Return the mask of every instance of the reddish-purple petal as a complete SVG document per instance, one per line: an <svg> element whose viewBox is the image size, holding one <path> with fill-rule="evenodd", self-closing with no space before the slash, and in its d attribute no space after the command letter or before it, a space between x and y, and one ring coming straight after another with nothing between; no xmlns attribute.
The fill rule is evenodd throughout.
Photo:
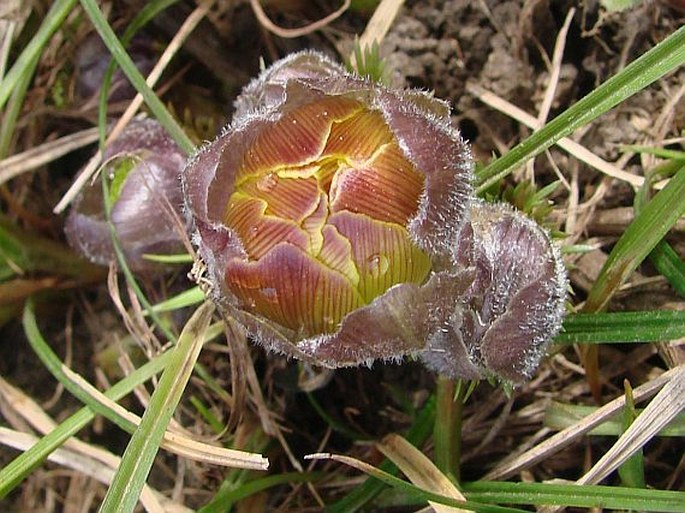
<svg viewBox="0 0 685 513"><path fill-rule="evenodd" d="M236 260L229 262L226 271L226 283L229 288L243 303L248 311L253 311L301 335L308 335L335 331L343 317L363 304L362 298L346 278L339 273L327 268L297 248L287 243L282 243L273 248L270 252L255 263Z"/></svg>
<svg viewBox="0 0 685 513"><path fill-rule="evenodd" d="M267 203L263 200L253 198L236 192L231 199L233 207L228 210L226 220L226 225L231 227L238 235L245 250L251 259L259 259L269 252L274 246L282 242L287 242L305 251L309 248L310 238L297 224L292 221L265 214Z"/></svg>
<svg viewBox="0 0 685 513"><path fill-rule="evenodd" d="M423 190L423 178L404 157L396 143L384 145L369 162L357 169L344 169L337 174L331 186L331 210L335 212L346 210L367 215L377 220L405 225L410 218L416 215L420 197Z"/></svg>
<svg viewBox="0 0 685 513"><path fill-rule="evenodd" d="M243 155L239 170L238 181L246 176L263 174L277 169L307 164L320 156L327 140L331 124L334 120L343 119L360 108L359 102L341 97L328 97L293 110L285 114L274 124L261 132Z"/></svg>

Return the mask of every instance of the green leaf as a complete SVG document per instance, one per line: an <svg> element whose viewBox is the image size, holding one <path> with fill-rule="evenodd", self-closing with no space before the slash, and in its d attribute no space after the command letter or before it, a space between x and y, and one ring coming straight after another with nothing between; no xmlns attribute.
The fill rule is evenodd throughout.
<svg viewBox="0 0 685 513"><path fill-rule="evenodd" d="M569 315L564 322L563 331L553 340L557 343L568 344L583 343L587 344L602 343L634 343L673 340L685 336L685 311L651 311Z"/></svg>
<svg viewBox="0 0 685 513"><path fill-rule="evenodd" d="M627 279L665 235L673 225L685 212L685 168L682 168L668 183L647 205L643 207L613 248L590 292L584 306L584 311L595 312L603 310L615 292ZM685 40L683 45L685 49Z"/></svg>

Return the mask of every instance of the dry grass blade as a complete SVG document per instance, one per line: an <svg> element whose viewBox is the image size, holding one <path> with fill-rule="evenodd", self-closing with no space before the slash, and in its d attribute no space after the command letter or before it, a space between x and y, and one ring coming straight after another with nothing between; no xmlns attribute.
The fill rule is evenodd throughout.
<svg viewBox="0 0 685 513"><path fill-rule="evenodd" d="M582 421L559 432L533 448L499 465L484 476L483 480L499 480L508 478L517 472L533 465L541 461L571 444L580 437L586 434L595 427L620 411L625 406L625 396L620 396L586 417ZM636 403L652 396L663 387L680 372L678 367L668 371L656 378L634 389L633 393Z"/></svg>
<svg viewBox="0 0 685 513"><path fill-rule="evenodd" d="M342 15L350 6L352 0L345 0L342 6L332 13L319 20L301 28L294 28L292 29L279 27L270 20L263 9L259 0L249 0L254 13L260 24L265 28L276 35L283 38L297 38L311 33L324 27Z"/></svg>
<svg viewBox="0 0 685 513"><path fill-rule="evenodd" d="M97 141L99 132L98 128L92 128L70 134L52 141L48 142L19 154L9 157L0 161L0 185L25 172L30 171L55 160L75 150Z"/></svg>
<svg viewBox="0 0 685 513"><path fill-rule="evenodd" d="M577 481L577 484L595 484L615 470L649 441L677 415L685 408L685 364L672 369L673 374L670 380L654 398L640 415L630 426L617 441L587 473Z"/></svg>
<svg viewBox="0 0 685 513"><path fill-rule="evenodd" d="M362 49L371 46L374 41L379 43L383 40L404 2L404 0L381 0L374 13L367 25L358 43Z"/></svg>
<svg viewBox="0 0 685 513"><path fill-rule="evenodd" d="M183 435L167 430L164 435L161 447L175 454L191 459L222 466L260 470L266 470L268 466L268 460L258 454L218 447L190 439ZM94 400L136 426L140 424L141 418L109 399L78 374L65 367L62 371L79 387L88 393Z"/></svg>
<svg viewBox="0 0 685 513"><path fill-rule="evenodd" d="M414 446L402 437L395 434L390 434L383 439L381 443L377 445L378 449L404 473L411 482L417 486L432 492L459 500L465 501L466 499L452 482L436 467L434 463ZM428 501L436 513L461 513L467 511L462 509L436 503Z"/></svg>
<svg viewBox="0 0 685 513"><path fill-rule="evenodd" d="M557 89L562 65L566 40L570 26L576 11L574 7L568 10L566 18L562 27L558 34L554 49L550 72L550 77L540 109L537 120L539 124L543 124L548 118Z"/></svg>

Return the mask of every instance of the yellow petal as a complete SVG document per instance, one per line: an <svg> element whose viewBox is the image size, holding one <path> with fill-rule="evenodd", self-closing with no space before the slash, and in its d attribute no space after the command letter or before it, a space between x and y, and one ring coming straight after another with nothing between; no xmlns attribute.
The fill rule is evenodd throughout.
<svg viewBox="0 0 685 513"><path fill-rule="evenodd" d="M394 224L378 222L366 216L343 211L332 215L329 219L329 223L336 227L337 231L350 241L353 253L353 259L360 274L359 291L367 303L383 293L389 288L396 284L405 282L422 283L430 271L431 265L429 256L411 243L405 228Z"/></svg>

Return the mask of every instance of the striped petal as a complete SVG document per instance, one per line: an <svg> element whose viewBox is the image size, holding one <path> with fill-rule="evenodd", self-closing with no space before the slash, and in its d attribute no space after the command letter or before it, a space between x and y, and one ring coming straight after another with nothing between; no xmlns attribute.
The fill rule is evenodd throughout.
<svg viewBox="0 0 685 513"><path fill-rule="evenodd" d="M253 311L303 336L335 331L346 314L356 309L363 304L362 298L349 281L339 273L329 269L297 248L287 243L282 243L275 247L266 255L257 261L249 262L235 259L228 264L226 272L226 283L235 296L239 298L248 310Z"/></svg>
<svg viewBox="0 0 685 513"><path fill-rule="evenodd" d="M306 233L296 224L291 221L265 214L268 205L265 201L247 196L241 193L234 193L231 198L230 207L227 212L225 220L226 225L232 228L238 235L248 256L252 259L258 259L263 257L276 245L282 242L287 242L306 251L309 249L310 239Z"/></svg>
<svg viewBox="0 0 685 513"><path fill-rule="evenodd" d="M358 290L367 303L383 293L395 284L406 282L419 283L423 282L431 268L431 262L429 256L410 242L406 231L402 226L375 221L366 216L343 211L332 215L328 222L333 225L341 235L351 241L354 261L359 272L360 278Z"/></svg>
<svg viewBox="0 0 685 513"><path fill-rule="evenodd" d="M321 251L317 257L324 265L340 273L348 279L355 287L358 286L360 279L359 271L353 259L352 245L348 239L340 234L334 226L330 225L326 225L322 230L323 238L323 243Z"/></svg>
<svg viewBox="0 0 685 513"><path fill-rule="evenodd" d="M298 224L315 211L319 203L319 191L317 181L314 177L308 179L298 178L282 178L277 172L270 172L256 179L249 180L241 185L240 190L245 194L264 201L267 206L265 213L271 215L294 221ZM230 203L228 209L232 208Z"/></svg>
<svg viewBox="0 0 685 513"><path fill-rule="evenodd" d="M327 143L323 151L323 155L339 155L352 162L363 163L370 159L381 146L394 140L381 114L375 111L361 110L349 118L332 124Z"/></svg>
<svg viewBox="0 0 685 513"><path fill-rule="evenodd" d="M360 102L335 95L300 107L285 114L271 126L261 132L244 155L239 168L239 178L251 175L259 175L280 168L303 165L314 160L320 156L326 144L330 131L331 125L334 121L344 119L361 108Z"/></svg>
<svg viewBox="0 0 685 513"><path fill-rule="evenodd" d="M367 215L377 220L406 225L409 219L416 214L423 187L423 178L403 155L396 143L384 145L365 166L358 169L343 169L335 177L330 189L331 210L335 212L346 210Z"/></svg>

